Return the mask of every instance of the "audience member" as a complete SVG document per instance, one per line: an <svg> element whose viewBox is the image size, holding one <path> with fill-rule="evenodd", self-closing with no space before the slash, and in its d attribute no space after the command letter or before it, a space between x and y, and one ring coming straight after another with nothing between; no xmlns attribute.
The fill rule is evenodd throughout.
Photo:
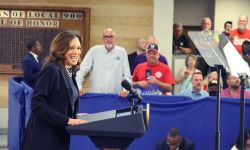
<svg viewBox="0 0 250 150"><path fill-rule="evenodd" d="M238 24L238 28L230 31L231 32L229 32L232 37L233 43L233 44L239 53L240 54L242 54L242 45L245 40L249 40L250 38L250 30L246 28L248 23L248 17L245 15L241 15L240 17L239 15Z"/></svg>
<svg viewBox="0 0 250 150"><path fill-rule="evenodd" d="M208 86L207 90L210 96L217 96L217 87L218 83L217 85L217 80L211 80L208 82Z"/></svg>
<svg viewBox="0 0 250 150"><path fill-rule="evenodd" d="M127 54L124 48L115 45L116 36L114 31L110 28L108 28L103 31L103 45L97 45L93 47L89 50L84 58L76 77L77 83L80 90L80 94L84 94L82 87L82 84L86 75L90 72L90 87L89 92L96 93L119 93L122 89L121 82L125 79L131 82L131 77L128 60Z"/></svg>
<svg viewBox="0 0 250 150"><path fill-rule="evenodd" d="M34 88L39 76L43 61L39 57L42 51L42 48L40 42L36 39L34 39L30 41L29 42L27 45L28 52L27 53L24 57L22 64L23 69L24 79L23 77L24 82L32 88Z"/></svg>
<svg viewBox="0 0 250 150"><path fill-rule="evenodd" d="M215 34L211 31L212 25L211 19L208 17L204 17L201 23L201 25L202 31L207 33L208 35L209 36L213 38L214 42L219 43L219 38L218 34ZM197 69L199 69L202 73L203 77L205 78L210 72L215 70L215 68L209 66L206 62L203 57L198 57ZM198 53L199 55L199 52Z"/></svg>
<svg viewBox="0 0 250 150"><path fill-rule="evenodd" d="M165 138L161 140L157 141L156 146L156 150L195 150L195 144L190 140L184 137L183 138L179 130L180 129L175 128L171 128L168 132Z"/></svg>
<svg viewBox="0 0 250 150"><path fill-rule="evenodd" d="M232 76L234 75L228 74L227 79L228 88L224 89L221 93L221 96L225 97L236 98L240 98L240 79L241 78L237 77ZM250 98L250 91L245 90L244 92L245 96L245 98Z"/></svg>
<svg viewBox="0 0 250 150"><path fill-rule="evenodd" d="M232 37L229 32L232 30L233 25L232 21L226 21L224 24L224 31L222 33L227 36L230 41L232 41Z"/></svg>
<svg viewBox="0 0 250 150"><path fill-rule="evenodd" d="M197 59L195 55L193 55L191 54L186 57L185 64L186 68L179 69L181 70L179 71L175 80L175 84L181 84L180 87L180 91L184 90L185 89L192 89L192 85L191 80L192 74L195 72L200 72L200 70L196 69Z"/></svg>
<svg viewBox="0 0 250 150"><path fill-rule="evenodd" d="M147 61L146 54L147 53L143 53L143 54L137 56L134 60L132 66L132 75L133 73L133 72L137 65L143 63ZM152 36L148 36L147 39L147 44L154 44L158 45L158 42L156 37ZM162 55L160 55L159 60L161 62L167 65L168 63L166 57Z"/></svg>
<svg viewBox="0 0 250 150"><path fill-rule="evenodd" d="M229 33L232 29L233 25L232 21L226 21L224 24L224 31L225 33Z"/></svg>
<svg viewBox="0 0 250 150"><path fill-rule="evenodd" d="M193 89L186 89L180 92L179 95L182 96L187 96L193 99L194 100L200 99L203 98L207 97L210 95L206 92L208 91L203 90L203 77L201 72L194 72L192 76L191 80L193 87Z"/></svg>
<svg viewBox="0 0 250 150"><path fill-rule="evenodd" d="M151 35L152 36L148 36L146 40L147 40L147 44L157 44L158 46L158 41L156 37Z"/></svg>
<svg viewBox="0 0 250 150"><path fill-rule="evenodd" d="M202 31L205 31L210 32L212 27L212 23L210 18L208 17L204 17L202 20L201 25Z"/></svg>
<svg viewBox="0 0 250 150"><path fill-rule="evenodd" d="M136 46L137 50L134 52L128 55L128 59L130 67L130 70L132 74L132 66L133 62L136 57L137 56L141 54L145 53L146 48L147 44L147 42L145 38L138 38L136 42Z"/></svg>
<svg viewBox="0 0 250 150"><path fill-rule="evenodd" d="M155 44L150 44L147 46L146 55L147 61L143 63L138 65L135 69L132 78L132 82L133 86L137 87L138 90L142 90L139 92L143 95L166 95L166 92L170 92L172 90L172 86L174 83L171 70L168 65L159 62L159 58L160 56L158 46Z"/></svg>
<svg viewBox="0 0 250 150"><path fill-rule="evenodd" d="M209 88L213 88L215 85L215 80L216 82L216 87L217 85L217 80L218 76L216 71L211 71L213 72L210 72L204 80L204 90L205 88L208 92L209 90ZM209 85L210 84L213 86L209 87Z"/></svg>
<svg viewBox="0 0 250 150"><path fill-rule="evenodd" d="M188 37L183 34L183 25L181 23L177 22L173 25L173 49L172 53L175 54L190 54L192 51L190 45L190 43Z"/></svg>
<svg viewBox="0 0 250 150"><path fill-rule="evenodd" d="M243 58L247 63L250 68L250 41L247 41L247 40L243 42L242 47L242 56Z"/></svg>
<svg viewBox="0 0 250 150"><path fill-rule="evenodd" d="M246 150L250 150L250 129L245 129L244 132L244 142L243 149ZM240 148L240 135L238 135L238 137L236 141L236 142L231 149L232 150L239 150Z"/></svg>
<svg viewBox="0 0 250 150"><path fill-rule="evenodd" d="M212 80L217 80L218 76L217 72L215 71L211 72L210 72L207 77L207 81L210 82Z"/></svg>
<svg viewBox="0 0 250 150"><path fill-rule="evenodd" d="M76 113L78 112L79 98L79 94L76 83L75 78L75 74L79 64L80 59L82 38L79 34L69 31L63 31L56 36L52 42L50 48L50 54L42 71L38 79L37 84L34 89L31 106L32 111L25 133L24 138L20 147L21 150L66 150L70 148L70 135L65 128L70 125L77 125L87 122L84 120L76 119Z"/></svg>
<svg viewBox="0 0 250 150"><path fill-rule="evenodd" d="M245 61L248 65L250 68L250 41L246 41L248 40L244 41L242 45L242 49L243 55L242 56ZM247 79L247 90L250 90L250 79Z"/></svg>

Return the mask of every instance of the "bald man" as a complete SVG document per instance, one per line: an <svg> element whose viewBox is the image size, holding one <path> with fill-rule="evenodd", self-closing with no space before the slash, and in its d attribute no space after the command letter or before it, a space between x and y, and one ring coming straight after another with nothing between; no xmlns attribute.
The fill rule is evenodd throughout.
<svg viewBox="0 0 250 150"><path fill-rule="evenodd" d="M138 38L136 41L136 46L137 50L134 52L128 55L128 59L130 67L131 73L132 71L132 66L133 62L136 57L137 56L143 53L145 53L146 45L147 47L147 42L145 38Z"/></svg>
<svg viewBox="0 0 250 150"><path fill-rule="evenodd" d="M248 17L245 15L241 15L240 17L239 15L238 24L238 28L230 31L231 32L229 32L232 37L233 43L233 44L239 53L240 54L242 54L242 45L245 40L246 40L250 41L250 30L246 28L248 23Z"/></svg>
<svg viewBox="0 0 250 150"><path fill-rule="evenodd" d="M80 66L80 70L77 73L76 79L77 81L78 87L80 90L80 95L85 93L82 88L82 85L86 75L89 73L90 75L90 85L89 92L94 93L120 93L122 90L121 82L125 79L131 82L131 76L130 71L127 54L125 49L116 45L115 43L116 39L116 33L110 28L108 28L103 31L102 39L104 44L94 46L90 48L83 60Z"/></svg>
<svg viewBox="0 0 250 150"><path fill-rule="evenodd" d="M147 61L146 54L145 52L135 57L133 61L131 69L131 73L133 74L133 72L137 65L138 65ZM158 41L156 37L151 35L152 36L148 36L146 40L147 45L152 44L158 44ZM168 63L166 57L160 54L160 56L159 61L167 65L168 65Z"/></svg>

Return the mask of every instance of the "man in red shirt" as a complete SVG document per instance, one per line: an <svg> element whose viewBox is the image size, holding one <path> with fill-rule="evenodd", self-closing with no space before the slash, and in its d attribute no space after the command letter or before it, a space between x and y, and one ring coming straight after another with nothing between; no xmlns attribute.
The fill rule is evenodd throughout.
<svg viewBox="0 0 250 150"><path fill-rule="evenodd" d="M242 54L242 43L246 40L250 40L250 30L246 28L247 26L248 21L248 17L245 15L241 15L238 20L238 28L233 30L232 30L229 32L233 40L233 44L239 53Z"/></svg>
<svg viewBox="0 0 250 150"><path fill-rule="evenodd" d="M140 64L136 67L132 76L132 85L143 95L166 95L166 93L171 91L172 90L172 86L174 83L172 72L169 66L160 62L159 61L160 54L159 53L158 46L155 44L149 44L146 50L146 54L147 62Z"/></svg>

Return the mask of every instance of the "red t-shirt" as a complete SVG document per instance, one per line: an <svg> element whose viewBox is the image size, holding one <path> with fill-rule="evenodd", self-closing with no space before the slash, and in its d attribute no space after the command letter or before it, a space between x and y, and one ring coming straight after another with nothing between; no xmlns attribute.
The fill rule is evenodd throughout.
<svg viewBox="0 0 250 150"><path fill-rule="evenodd" d="M232 37L233 41L233 44L239 53L242 54L242 44L245 40L250 39L250 30L248 29L247 29L242 33L240 33L238 29L233 29L235 30L232 30L229 32Z"/></svg>
<svg viewBox="0 0 250 150"><path fill-rule="evenodd" d="M141 81L146 80L146 69L150 69L151 71L151 76L153 76L158 80L162 82L167 83L172 85L174 84L174 80L172 74L172 72L169 66L160 62L159 61L157 65L148 65L148 64L147 62L140 64L135 68L135 69L132 76L132 80L136 82L137 81Z"/></svg>

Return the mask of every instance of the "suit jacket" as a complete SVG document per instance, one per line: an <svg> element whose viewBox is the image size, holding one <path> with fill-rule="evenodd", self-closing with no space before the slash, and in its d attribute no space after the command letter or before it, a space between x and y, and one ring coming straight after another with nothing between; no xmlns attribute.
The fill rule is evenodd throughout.
<svg viewBox="0 0 250 150"><path fill-rule="evenodd" d="M24 79L23 79L25 83L29 85L30 87L34 88L35 85L37 80L38 80L39 75L42 65L42 60L39 61L39 64L36 60L33 55L29 52L24 56L24 58L22 64L23 67Z"/></svg>
<svg viewBox="0 0 250 150"><path fill-rule="evenodd" d="M128 59L130 67L131 74L132 74L132 70L133 72L132 68L134 60L136 57L137 55L138 57L137 52L133 52L135 53L132 53L128 55Z"/></svg>
<svg viewBox="0 0 250 150"><path fill-rule="evenodd" d="M192 141L188 139L183 137L182 140L182 141L179 146L179 150L195 150L195 146L193 142ZM162 139L162 140L157 141L156 150L169 150L169 147L167 143L166 144L166 139Z"/></svg>
<svg viewBox="0 0 250 150"><path fill-rule="evenodd" d="M70 136L65 129L67 125L69 118L76 118L76 113L78 109L79 101L79 93L77 100L73 100L73 93L68 75L65 68L60 66L55 63L50 63L47 67L43 69L40 76L34 89L31 105L32 111L25 133L24 139L21 145L21 150L65 150L69 149ZM76 82L73 76L73 83L77 88Z"/></svg>

